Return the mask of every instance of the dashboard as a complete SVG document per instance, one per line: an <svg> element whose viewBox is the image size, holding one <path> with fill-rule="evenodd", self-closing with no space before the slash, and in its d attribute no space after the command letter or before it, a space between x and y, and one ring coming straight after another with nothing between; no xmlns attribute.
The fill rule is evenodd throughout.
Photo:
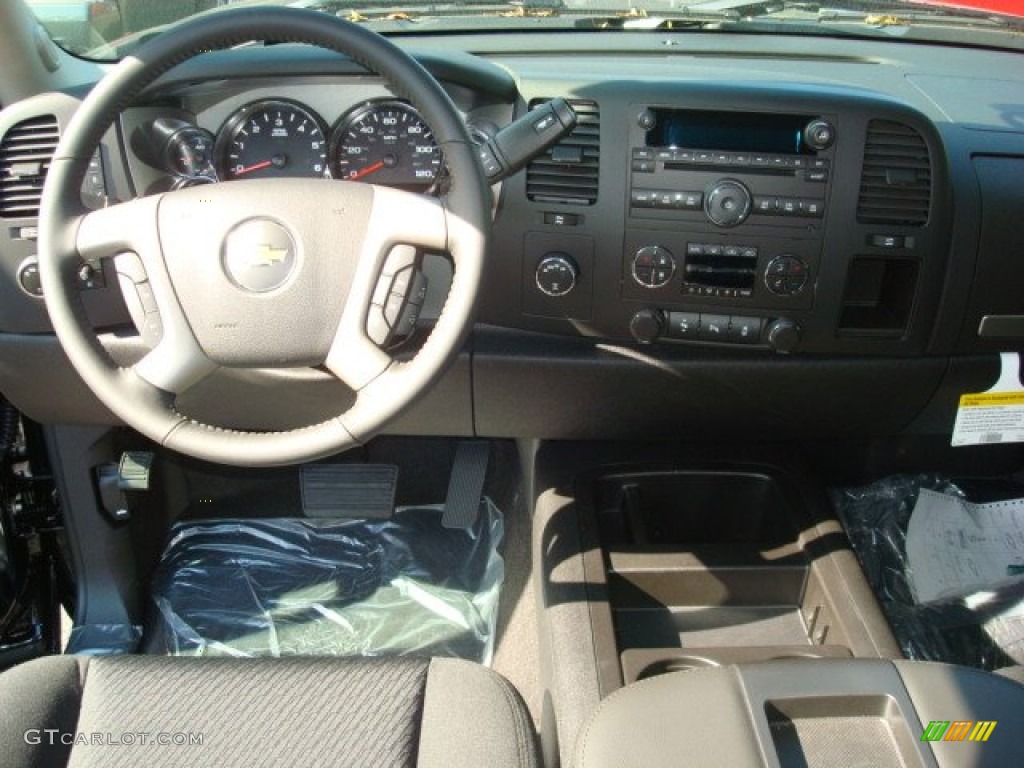
<svg viewBox="0 0 1024 768"><path fill-rule="evenodd" d="M474 416L462 429L497 435L583 436L664 433L693 422L764 433L944 431L956 392L994 382L995 352L1019 347L1024 334L1024 295L1019 290L1019 260L1024 244L1016 219L1024 201L1023 85L1000 74L1020 68L1018 53L880 42L756 37L616 33L612 35L475 36L418 40L415 55L443 84L481 144L523 113L553 98L565 98L578 114L575 129L519 172L495 186L493 236L477 331L441 400ZM205 54L164 75L106 136L82 195L94 205L184 186L277 175L355 180L443 195L444 159L426 124L397 89L349 61L308 49L285 45ZM32 335L42 368L38 342L49 326L32 274L33 211L1 209L0 341L13 347ZM97 328L111 332L109 344L130 358L131 321L105 265L83 266L83 298ZM53 136L74 112L75 92L28 99L0 113L0 165L23 132L42 125ZM428 308L442 306L446 289L444 258L431 254ZM17 384L6 386L34 413L49 407ZM616 413L599 427L589 422L612 403ZM544 383L530 380L538 359L548 364ZM73 414L82 421L102 417L85 405ZM835 399L855 399L853 421ZM420 315L421 331L429 331L430 309Z"/></svg>

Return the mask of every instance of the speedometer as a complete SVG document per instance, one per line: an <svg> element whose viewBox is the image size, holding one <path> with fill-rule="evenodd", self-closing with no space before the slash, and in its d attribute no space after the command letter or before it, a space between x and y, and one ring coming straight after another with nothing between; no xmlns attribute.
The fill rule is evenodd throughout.
<svg viewBox="0 0 1024 768"><path fill-rule="evenodd" d="M331 144L332 174L335 178L364 181L418 191L425 191L437 181L442 162L441 154L430 129L416 110L409 105L398 101L384 101L364 104L343 117L334 130Z"/></svg>
<svg viewBox="0 0 1024 768"><path fill-rule="evenodd" d="M221 178L320 177L327 175L327 141L319 118L298 103L282 100L268 100L247 105L230 117L220 132L215 152L219 160Z"/></svg>

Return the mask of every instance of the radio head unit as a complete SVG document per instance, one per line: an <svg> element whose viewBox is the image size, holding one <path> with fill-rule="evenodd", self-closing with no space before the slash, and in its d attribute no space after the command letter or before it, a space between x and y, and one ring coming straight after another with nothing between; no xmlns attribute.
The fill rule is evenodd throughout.
<svg viewBox="0 0 1024 768"><path fill-rule="evenodd" d="M824 218L836 131L832 120L823 116L698 110L651 107L641 111L631 151L629 213L636 218L673 220L725 229L751 222L774 227L814 227Z"/></svg>

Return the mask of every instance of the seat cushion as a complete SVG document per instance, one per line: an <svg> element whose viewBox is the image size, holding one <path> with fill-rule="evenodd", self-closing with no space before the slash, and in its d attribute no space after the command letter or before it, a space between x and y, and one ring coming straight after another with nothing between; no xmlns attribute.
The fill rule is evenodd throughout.
<svg viewBox="0 0 1024 768"><path fill-rule="evenodd" d="M459 660L407 658L369 659L295 658L284 659L186 658L121 656L93 658L52 657L30 662L0 676L0 735L5 765L87 768L155 768L186 765L247 768L282 765L429 768L444 766L536 766L535 738L526 710L516 691L501 677L479 665Z"/></svg>

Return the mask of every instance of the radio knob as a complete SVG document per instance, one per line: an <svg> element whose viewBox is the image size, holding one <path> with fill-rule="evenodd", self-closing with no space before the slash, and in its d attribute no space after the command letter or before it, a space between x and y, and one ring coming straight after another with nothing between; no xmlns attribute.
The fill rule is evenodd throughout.
<svg viewBox="0 0 1024 768"><path fill-rule="evenodd" d="M556 297L564 296L571 292L575 286L578 278L578 269L572 258L567 254L560 252L553 252L545 255L538 264L535 274L537 288L547 296Z"/></svg>
<svg viewBox="0 0 1024 768"><path fill-rule="evenodd" d="M835 139L835 127L827 120L819 118L811 121L804 129L804 141L811 148L818 151L826 149L834 143Z"/></svg>
<svg viewBox="0 0 1024 768"><path fill-rule="evenodd" d="M707 218L719 227L731 227L741 224L748 216L751 209L752 199L750 191L739 181L729 179L715 182L706 192L704 208Z"/></svg>
<svg viewBox="0 0 1024 768"><path fill-rule="evenodd" d="M664 314L661 310L653 309L641 309L635 313L630 322L630 332L636 340L642 343L651 343L657 340L664 332L666 323Z"/></svg>
<svg viewBox="0 0 1024 768"><path fill-rule="evenodd" d="M780 318L771 322L768 327L767 334L768 341L773 350L781 354L788 354L795 350L801 339L801 328L795 321L784 318Z"/></svg>

